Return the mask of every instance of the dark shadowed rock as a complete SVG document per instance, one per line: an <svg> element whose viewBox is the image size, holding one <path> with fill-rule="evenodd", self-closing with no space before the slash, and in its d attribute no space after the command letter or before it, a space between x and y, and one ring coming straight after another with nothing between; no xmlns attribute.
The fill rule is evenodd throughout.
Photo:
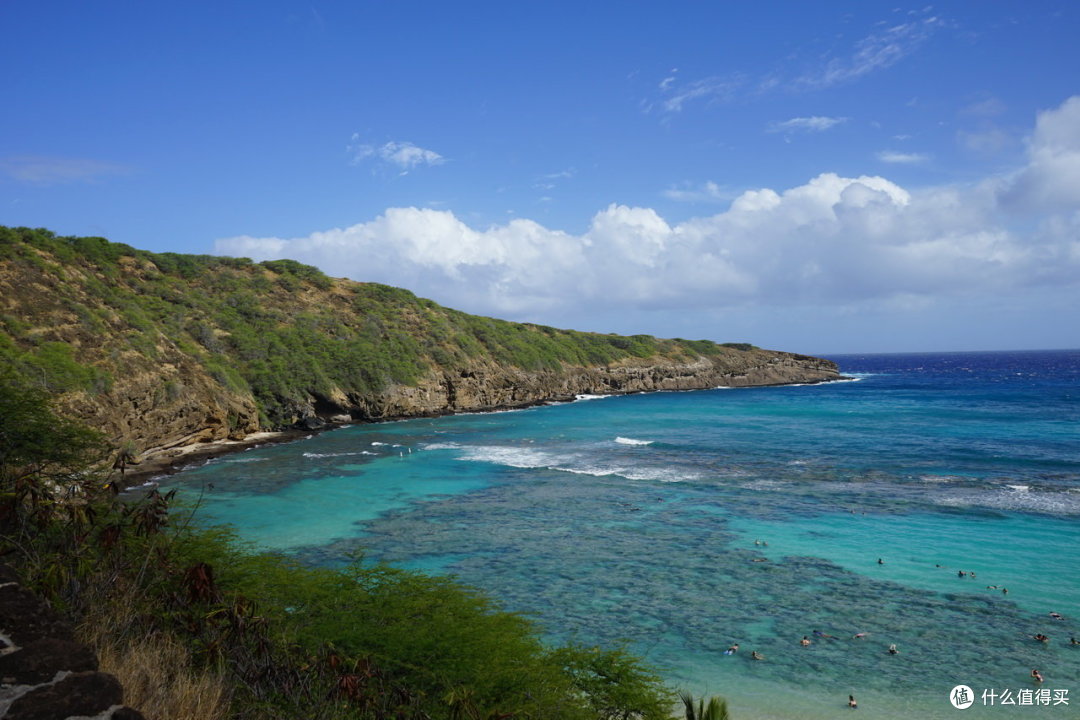
<svg viewBox="0 0 1080 720"><path fill-rule="evenodd" d="M28 590L14 585L0 587L0 630L4 631L16 645L20 646L45 638L73 640L73 630L71 625Z"/></svg>
<svg viewBox="0 0 1080 720"><path fill-rule="evenodd" d="M19 583L19 578L12 568L6 565L0 564L0 586L9 583Z"/></svg>
<svg viewBox="0 0 1080 720"><path fill-rule="evenodd" d="M3 720L57 720L75 715L89 716L101 713L122 702L122 689L118 680L113 675L97 672L82 672L73 674L54 684L40 687L17 699L9 709Z"/></svg>
<svg viewBox="0 0 1080 720"><path fill-rule="evenodd" d="M111 716L112 720L145 720L144 716L141 712L125 706L114 711Z"/></svg>
<svg viewBox="0 0 1080 720"><path fill-rule="evenodd" d="M298 429L311 430L318 430L326 427L327 423L317 416L307 416L295 424Z"/></svg>
<svg viewBox="0 0 1080 720"><path fill-rule="evenodd" d="M28 643L15 652L0 656L0 677L6 683L10 677L15 684L39 684L51 680L58 670L66 670L74 672L95 671L99 668L94 654L87 646L68 640L45 638Z"/></svg>

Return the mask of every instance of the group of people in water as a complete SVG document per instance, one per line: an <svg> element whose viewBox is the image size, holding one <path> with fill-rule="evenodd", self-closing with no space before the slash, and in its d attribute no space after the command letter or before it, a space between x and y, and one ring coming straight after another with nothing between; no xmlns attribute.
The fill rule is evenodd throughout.
<svg viewBox="0 0 1080 720"><path fill-rule="evenodd" d="M1030 676L1035 683L1041 683L1045 680L1039 669L1035 668L1031 672ZM977 578L975 571L966 571L961 569L957 571L957 578ZM812 634L814 638L837 639L837 637L819 630L814 630ZM1048 643L1050 638L1041 632L1031 636L1039 642ZM807 647L814 643L810 636L804 635L799 642L802 647ZM735 655L739 650L739 643L734 643L723 654L728 655ZM1009 591L1007 587L995 585L987 585L987 589L995 590L1000 589L1003 595L1008 595ZM895 642L888 646L887 652L891 655L898 655L899 651ZM765 659L764 655L755 650L751 654L751 660L760 661ZM857 709L857 702L853 695L849 695L848 702L848 708ZM870 634L866 632L859 632L852 635L852 639L861 639L866 637ZM1064 616L1056 612L1050 612L1049 616L1055 620L1064 620ZM1069 643L1074 646L1080 645L1080 640L1072 636ZM759 547L768 545L767 541L755 540L754 544ZM878 558L877 564L885 565L884 558ZM765 562L764 558L754 558L754 562ZM943 565L937 564L934 567L946 569Z"/></svg>
<svg viewBox="0 0 1080 720"><path fill-rule="evenodd" d="M813 630L812 635L816 638L837 639L837 636L826 633L820 630ZM734 655L739 651L740 647L739 643L734 643L728 649L724 651L724 655ZM809 636L804 635L800 641L800 646L807 647L813 643ZM765 660L764 655L755 650L750 653L753 660ZM888 645L888 653L894 655L899 654L896 643ZM870 634L866 632L860 632L853 635L851 639L861 639L866 637Z"/></svg>

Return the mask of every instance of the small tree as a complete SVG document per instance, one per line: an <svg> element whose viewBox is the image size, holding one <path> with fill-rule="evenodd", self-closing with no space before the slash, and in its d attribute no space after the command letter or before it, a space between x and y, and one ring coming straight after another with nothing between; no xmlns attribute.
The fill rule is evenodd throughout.
<svg viewBox="0 0 1080 720"><path fill-rule="evenodd" d="M52 512L57 498L76 496L90 489L91 480L86 468L103 459L105 447L99 433L52 412L48 392L21 384L11 373L0 374L0 526L21 531L26 523Z"/></svg>

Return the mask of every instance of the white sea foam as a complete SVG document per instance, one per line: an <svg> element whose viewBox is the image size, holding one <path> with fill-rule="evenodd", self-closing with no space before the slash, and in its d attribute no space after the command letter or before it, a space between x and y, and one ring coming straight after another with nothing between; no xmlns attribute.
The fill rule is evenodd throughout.
<svg viewBox="0 0 1080 720"><path fill-rule="evenodd" d="M603 399L611 397L613 396L608 395L580 394L575 396L576 400L581 401Z"/></svg>
<svg viewBox="0 0 1080 720"><path fill-rule="evenodd" d="M701 480L700 474L669 467L652 467L647 468L623 469L616 474L632 480L647 481L657 481L667 483Z"/></svg>
<svg viewBox="0 0 1080 720"><path fill-rule="evenodd" d="M544 452L508 446L479 446L466 448L461 460L486 462L520 468L535 468L548 467L558 462L559 458Z"/></svg>
<svg viewBox="0 0 1080 720"><path fill-rule="evenodd" d="M549 469L555 469L574 474L585 475L596 477L604 477L618 474L611 468L591 467L582 467L574 468L570 467L558 468L553 467Z"/></svg>
<svg viewBox="0 0 1080 720"><path fill-rule="evenodd" d="M310 458L323 458L349 456L354 456L363 455L374 456L377 454L369 451L368 451L358 451L354 452L321 453L304 452L302 456Z"/></svg>
<svg viewBox="0 0 1080 720"><path fill-rule="evenodd" d="M523 469L543 469L597 477L614 476L624 477L631 480L673 482L699 479L699 474L669 467L629 467L600 463L578 454L561 455L537 450L503 446L479 446L466 448L460 459L466 461L485 462Z"/></svg>
<svg viewBox="0 0 1080 720"><path fill-rule="evenodd" d="M1006 485L1010 488L1016 492L1021 493L1030 491L1030 485Z"/></svg>
<svg viewBox="0 0 1080 720"><path fill-rule="evenodd" d="M435 443L421 444L421 449L426 450L436 450L459 449L463 446L456 443L450 442L439 442Z"/></svg>
<svg viewBox="0 0 1080 720"><path fill-rule="evenodd" d="M1080 497L1067 491L1034 492L1013 490L1011 486L1007 489L1003 488L985 492L950 495L938 500L940 504L955 507L978 507L1010 511L1034 512L1063 515L1080 515Z"/></svg>
<svg viewBox="0 0 1080 720"><path fill-rule="evenodd" d="M464 412L457 412L453 413L454 417L469 416L481 416L502 414L524 412L535 409L531 407L524 407L522 408L509 408L494 410L488 410Z"/></svg>
<svg viewBox="0 0 1080 720"><path fill-rule="evenodd" d="M619 436L615 438L615 443L634 446L642 446L651 444L655 441L649 440L641 440Z"/></svg>
<svg viewBox="0 0 1080 720"><path fill-rule="evenodd" d="M618 466L582 466L574 467L557 465L548 467L548 469L575 474L599 477L617 476L632 480L645 481L656 481L669 483L700 479L700 474L686 472L673 468L645 467L629 468Z"/></svg>

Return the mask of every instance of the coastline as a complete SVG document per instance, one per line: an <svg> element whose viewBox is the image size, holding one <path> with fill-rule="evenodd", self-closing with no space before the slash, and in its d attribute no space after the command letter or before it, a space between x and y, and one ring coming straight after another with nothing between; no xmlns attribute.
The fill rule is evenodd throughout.
<svg viewBox="0 0 1080 720"><path fill-rule="evenodd" d="M231 439L194 443L189 445L171 448L148 454L140 459L138 464L130 464L122 476L123 490L131 489L148 483L159 477L175 474L190 466L204 461L261 446L295 441L316 431L294 430L264 431L248 434L244 438L236 440Z"/></svg>
<svg viewBox="0 0 1080 720"><path fill-rule="evenodd" d="M421 418L433 418L476 413L491 413L579 401L579 395L556 396L518 403L464 410L455 410L388 417L375 420L355 420L344 422L324 422L323 426L308 428L292 428L276 431L261 431L249 434L240 439L229 439L195 443L148 453L135 464L129 465L122 477L122 492L152 483L155 479L179 473L191 466L256 447L294 442L321 433L354 425L375 424ZM705 390L814 385L851 381L857 379L841 375L837 377L808 382L770 383L755 385L707 387L698 388L621 391L598 394L603 397L665 392L695 392Z"/></svg>

